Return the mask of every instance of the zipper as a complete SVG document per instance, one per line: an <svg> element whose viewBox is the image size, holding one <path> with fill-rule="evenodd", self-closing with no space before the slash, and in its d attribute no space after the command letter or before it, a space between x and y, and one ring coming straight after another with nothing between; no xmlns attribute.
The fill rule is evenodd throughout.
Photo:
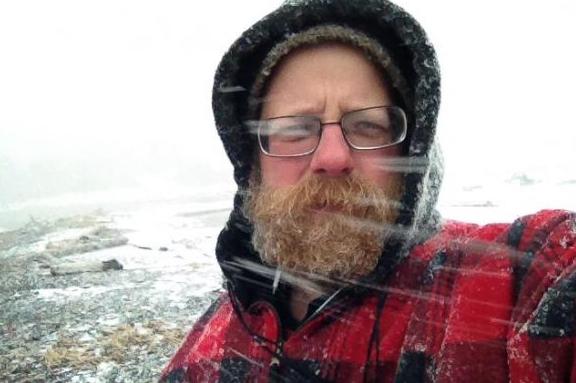
<svg viewBox="0 0 576 383"><path fill-rule="evenodd" d="M269 380L271 383L278 382L281 376L281 360L283 357L283 347L284 343L283 339L280 339L277 344L277 347L274 355L273 355L269 365Z"/></svg>
<svg viewBox="0 0 576 383"><path fill-rule="evenodd" d="M288 334L286 332L286 328L283 326L280 327L281 331L280 331L277 343L276 351L272 357L269 364L269 381L272 383L280 382L285 383L286 381L284 375L286 366L283 362L284 356L284 352L283 348L287 340L296 335L296 333L303 330L309 324L320 316L330 304L334 303L335 299L346 287L341 287L329 296L312 314L295 329ZM308 379L313 379L314 382L325 382L317 376L309 376ZM278 323L281 323L275 310L272 310L277 317ZM300 374L297 370L296 374Z"/></svg>
<svg viewBox="0 0 576 383"><path fill-rule="evenodd" d="M342 287L337 290L324 301L310 316L296 327L292 333L292 335L297 332L299 331L308 324L314 319L319 316L322 311L331 303L342 290L344 290L344 287Z"/></svg>

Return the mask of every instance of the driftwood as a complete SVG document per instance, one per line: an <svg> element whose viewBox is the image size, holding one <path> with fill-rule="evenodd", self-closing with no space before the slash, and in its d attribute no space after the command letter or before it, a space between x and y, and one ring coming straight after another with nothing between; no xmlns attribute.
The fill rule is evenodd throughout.
<svg viewBox="0 0 576 383"><path fill-rule="evenodd" d="M59 275L75 274L87 272L99 272L111 270L123 270L123 265L115 259L105 261L95 261L75 262L63 263L56 265L50 267L51 274L56 276Z"/></svg>

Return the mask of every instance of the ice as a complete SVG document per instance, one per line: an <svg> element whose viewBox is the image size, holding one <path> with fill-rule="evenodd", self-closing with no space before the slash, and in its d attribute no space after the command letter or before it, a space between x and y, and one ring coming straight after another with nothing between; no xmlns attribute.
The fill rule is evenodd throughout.
<svg viewBox="0 0 576 383"><path fill-rule="evenodd" d="M164 299L176 302L191 297L201 297L205 295L209 292L219 288L221 282L216 264L210 272L204 272L202 276L195 273L170 275L170 279L163 279L155 281L153 287L154 291L160 299ZM162 295L164 291L170 293L167 295Z"/></svg>
<svg viewBox="0 0 576 383"><path fill-rule="evenodd" d="M53 242L74 239L87 234L91 231L91 228L81 228L75 229L64 230L53 233L47 235L43 237L43 242Z"/></svg>
<svg viewBox="0 0 576 383"><path fill-rule="evenodd" d="M101 294L114 290L124 289L131 286L122 285L120 286L94 286L87 288L77 287L75 286L67 288L40 289L31 291L37 294L38 299L54 301L60 301L64 299L87 299L93 296Z"/></svg>

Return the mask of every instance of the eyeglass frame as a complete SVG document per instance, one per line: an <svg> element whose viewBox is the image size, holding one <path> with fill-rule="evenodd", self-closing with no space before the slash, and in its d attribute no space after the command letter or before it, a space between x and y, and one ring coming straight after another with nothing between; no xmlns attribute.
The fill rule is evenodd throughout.
<svg viewBox="0 0 576 383"><path fill-rule="evenodd" d="M336 124L340 126L344 138L348 146L354 150L359 151L364 151L382 149L400 144L406 139L408 131L408 122L406 113L403 108L395 105L381 105L379 106L375 106L363 108L346 112L341 116L339 121L329 122L322 122L321 117L310 115L293 115L281 116L255 121L248 121L248 123L258 123L257 134L257 138L260 150L263 154L270 157L287 158L301 157L313 154L319 147L324 126ZM404 121L402 133L398 141L390 144L382 145L371 147L360 147L356 146L349 141L343 128L342 123L345 117L351 114L374 109L394 109L400 111ZM306 152L299 154L271 154L264 149L261 138L261 132L262 126L261 122L267 121L265 122L286 118L296 118L299 117L304 117L313 119L320 122L319 138L317 143L314 148Z"/></svg>

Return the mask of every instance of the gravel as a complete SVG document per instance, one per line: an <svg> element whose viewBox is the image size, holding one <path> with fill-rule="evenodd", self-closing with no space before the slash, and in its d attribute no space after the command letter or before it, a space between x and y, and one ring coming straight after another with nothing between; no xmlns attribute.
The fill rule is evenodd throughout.
<svg viewBox="0 0 576 383"><path fill-rule="evenodd" d="M148 382L157 380L161 371L197 318L221 292L220 272L212 257L206 257L206 251L192 247L189 240L184 247L180 238L173 238L160 247L142 246L130 239L130 230L121 227L112 219L100 213L91 216L77 217L50 223L33 221L19 230L0 234L0 382ZM56 276L51 276L49 266L78 259L117 259L125 269ZM210 242L217 233L204 233L201 239Z"/></svg>

